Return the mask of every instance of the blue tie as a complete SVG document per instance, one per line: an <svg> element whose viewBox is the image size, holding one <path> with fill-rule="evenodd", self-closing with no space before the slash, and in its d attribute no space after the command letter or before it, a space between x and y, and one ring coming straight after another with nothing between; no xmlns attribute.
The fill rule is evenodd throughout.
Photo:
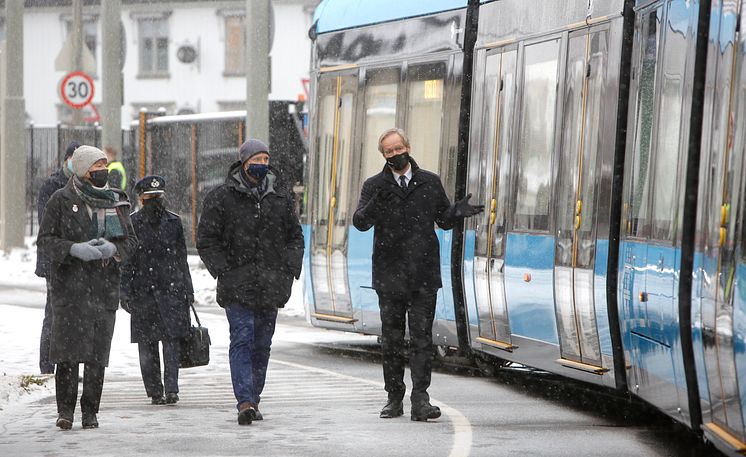
<svg viewBox="0 0 746 457"><path fill-rule="evenodd" d="M400 181L400 187L404 190L406 191L407 190L407 186L406 179L405 175L401 175L399 179Z"/></svg>

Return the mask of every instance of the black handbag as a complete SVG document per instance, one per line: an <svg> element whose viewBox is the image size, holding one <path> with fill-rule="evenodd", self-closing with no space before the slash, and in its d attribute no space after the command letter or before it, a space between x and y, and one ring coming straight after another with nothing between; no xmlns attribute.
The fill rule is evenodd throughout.
<svg viewBox="0 0 746 457"><path fill-rule="evenodd" d="M181 368L186 368L209 365L209 347L211 343L207 327L202 327L193 303L191 307L198 326L190 326L189 333L181 342L180 365Z"/></svg>

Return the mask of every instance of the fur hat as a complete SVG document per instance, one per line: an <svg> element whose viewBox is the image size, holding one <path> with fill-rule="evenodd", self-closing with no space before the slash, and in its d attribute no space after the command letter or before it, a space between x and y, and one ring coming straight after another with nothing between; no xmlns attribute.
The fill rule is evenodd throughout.
<svg viewBox="0 0 746 457"><path fill-rule="evenodd" d="M257 139L249 139L241 145L239 149L239 154L240 160L243 164L249 159L255 155L263 152L269 155L269 149L267 145L263 142Z"/></svg>
<svg viewBox="0 0 746 457"><path fill-rule="evenodd" d="M75 175L79 178L83 178L93 164L100 160L107 160L107 157L105 153L96 147L87 145L82 145L75 150L72 156L72 165Z"/></svg>

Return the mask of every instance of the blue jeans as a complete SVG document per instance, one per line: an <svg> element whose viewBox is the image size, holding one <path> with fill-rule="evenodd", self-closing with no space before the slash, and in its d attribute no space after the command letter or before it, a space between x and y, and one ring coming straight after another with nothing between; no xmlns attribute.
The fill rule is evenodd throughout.
<svg viewBox="0 0 746 457"><path fill-rule="evenodd" d="M260 396L264 388L272 338L274 333L277 315L277 308L262 310L253 310L243 305L230 305L225 307L225 312L229 323L230 335L229 358L233 388L237 402L237 406L245 402L249 402L256 407L260 401Z"/></svg>

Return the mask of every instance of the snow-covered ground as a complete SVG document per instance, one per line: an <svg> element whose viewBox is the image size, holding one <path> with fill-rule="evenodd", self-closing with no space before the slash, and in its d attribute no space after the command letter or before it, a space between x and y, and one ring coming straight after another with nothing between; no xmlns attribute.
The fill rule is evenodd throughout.
<svg viewBox="0 0 746 457"><path fill-rule="evenodd" d="M40 396L50 395L53 390L53 377L39 375L39 337L43 318L46 289L45 280L34 275L36 257L35 238L28 237L25 249L16 249L8 253L0 253L0 349L0 413L12 403L32 401ZM139 369L136 345L130 344L129 325L129 315L120 309L117 314L117 323L112 345L112 358L106 375L127 374L139 376ZM189 256L189 262L195 293L195 307L199 310L215 311L219 309L215 301L216 282L210 275L197 256ZM199 317L203 325L209 328L213 345L227 345L228 336L227 323L222 313L202 312ZM290 302L280 311L283 316L304 316L302 281L295 281ZM297 330L289 332L286 336L291 339L305 340L307 335L297 335Z"/></svg>

